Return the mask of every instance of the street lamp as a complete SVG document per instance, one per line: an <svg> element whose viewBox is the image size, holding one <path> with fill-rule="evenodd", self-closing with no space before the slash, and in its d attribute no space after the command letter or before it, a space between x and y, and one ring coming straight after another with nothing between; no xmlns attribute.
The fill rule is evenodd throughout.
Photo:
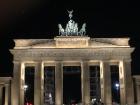
<svg viewBox="0 0 140 105"><path fill-rule="evenodd" d="M116 83L115 86L118 92L119 89L119 85L120 87L119 83Z"/></svg>
<svg viewBox="0 0 140 105"><path fill-rule="evenodd" d="M26 91L28 87L28 85L24 85L24 90Z"/></svg>
<svg viewBox="0 0 140 105"><path fill-rule="evenodd" d="M27 101L26 94L27 88L28 90L28 85L25 84L23 87L25 92L25 96L24 94L25 99L25 103L26 105L30 105ZM27 102L27 103L26 104L26 102Z"/></svg>
<svg viewBox="0 0 140 105"><path fill-rule="evenodd" d="M51 105L53 104L52 95L53 94L49 93L49 101Z"/></svg>
<svg viewBox="0 0 140 105"><path fill-rule="evenodd" d="M119 83L115 83L115 87L117 91L116 97L117 95L117 99L119 102L119 87L120 87Z"/></svg>

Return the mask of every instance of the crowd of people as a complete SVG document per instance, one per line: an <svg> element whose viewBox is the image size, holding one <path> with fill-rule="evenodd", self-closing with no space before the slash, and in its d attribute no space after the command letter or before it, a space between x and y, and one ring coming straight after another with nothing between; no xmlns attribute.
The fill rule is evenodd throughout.
<svg viewBox="0 0 140 105"><path fill-rule="evenodd" d="M102 100L92 99L91 101L91 105L105 105L100 101Z"/></svg>
<svg viewBox="0 0 140 105"><path fill-rule="evenodd" d="M93 99L92 99L89 105L105 105L102 101L101 103L101 99L99 100L95 98ZM84 105L81 103L75 103L74 101L69 104L67 105ZM120 105L120 104L116 102L112 102L112 105ZM64 105L64 104L63 103L63 105Z"/></svg>

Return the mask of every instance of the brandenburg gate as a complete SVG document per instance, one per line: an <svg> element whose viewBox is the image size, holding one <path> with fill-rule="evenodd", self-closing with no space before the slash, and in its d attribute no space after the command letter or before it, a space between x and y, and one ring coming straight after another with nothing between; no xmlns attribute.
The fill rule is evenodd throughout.
<svg viewBox="0 0 140 105"><path fill-rule="evenodd" d="M85 30L86 24L84 23L80 31L78 31L78 25L72 19L72 11L69 11L69 15L70 19L64 30L62 26L63 25L59 24L59 36L54 37L54 39L15 39L15 48L10 50L13 55L13 62L14 66L12 83L11 92L11 105L24 105L24 98L25 90L24 92L25 78L25 68L28 66L32 66L35 68L34 87L34 105L44 105L44 66L55 66L55 101L54 105L63 105L63 66L80 66L81 70L81 101L82 105L90 105L91 101L90 94L89 66L99 66L100 70L100 79L101 101L106 105L112 105L111 81L111 70L109 66L114 65L118 66L119 70L120 97L120 101L121 105L134 105L134 99L133 86L131 72L131 54L133 51L135 49L129 46L129 38L91 38L87 36Z"/></svg>

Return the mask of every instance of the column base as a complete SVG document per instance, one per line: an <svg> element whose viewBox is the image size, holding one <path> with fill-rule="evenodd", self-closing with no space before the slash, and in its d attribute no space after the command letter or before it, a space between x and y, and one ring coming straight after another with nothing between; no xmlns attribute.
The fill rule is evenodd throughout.
<svg viewBox="0 0 140 105"><path fill-rule="evenodd" d="M134 105L134 103L129 103L131 104L125 104L128 105ZM136 104L139 105L140 105L140 104Z"/></svg>
<svg viewBox="0 0 140 105"><path fill-rule="evenodd" d="M112 105L112 103L107 103L104 105Z"/></svg>
<svg viewBox="0 0 140 105"><path fill-rule="evenodd" d="M82 103L82 105L91 105L91 103Z"/></svg>
<svg viewBox="0 0 140 105"><path fill-rule="evenodd" d="M138 105L140 105L140 103L135 104Z"/></svg>

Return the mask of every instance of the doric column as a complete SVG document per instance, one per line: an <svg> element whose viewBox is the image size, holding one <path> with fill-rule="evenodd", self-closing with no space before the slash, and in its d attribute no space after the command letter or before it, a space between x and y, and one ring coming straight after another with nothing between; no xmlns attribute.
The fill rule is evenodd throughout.
<svg viewBox="0 0 140 105"><path fill-rule="evenodd" d="M81 83L82 97L82 101L83 105L89 105L90 103L90 87L89 74L89 66L87 61L82 61L81 64Z"/></svg>
<svg viewBox="0 0 140 105"><path fill-rule="evenodd" d="M34 105L43 105L44 103L43 97L44 95L44 90L43 92L44 88L44 64L42 62L38 62L37 64L36 62L35 71L34 88Z"/></svg>
<svg viewBox="0 0 140 105"><path fill-rule="evenodd" d="M20 76L20 105L24 105L24 92L25 78L25 65L22 61L21 65Z"/></svg>
<svg viewBox="0 0 140 105"><path fill-rule="evenodd" d="M10 97L9 99L10 93L10 89L9 85L11 84L5 84L5 104L3 105L10 105Z"/></svg>
<svg viewBox="0 0 140 105"><path fill-rule="evenodd" d="M101 101L106 105L112 105L112 101L111 86L111 74L109 62L105 61L101 61L100 64L100 76L101 90Z"/></svg>
<svg viewBox="0 0 140 105"><path fill-rule="evenodd" d="M55 105L63 105L63 67L61 61L56 61L55 72Z"/></svg>
<svg viewBox="0 0 140 105"><path fill-rule="evenodd" d="M140 105L140 82L136 82L136 91L137 97L136 95L137 99L137 104Z"/></svg>
<svg viewBox="0 0 140 105"><path fill-rule="evenodd" d="M13 75L12 84L11 97L12 105L24 105L24 72L25 70L24 63L19 62L15 61L14 62L14 66Z"/></svg>
<svg viewBox="0 0 140 105"><path fill-rule="evenodd" d="M134 105L134 95L133 90L134 92L133 87L132 79L131 72L131 62L129 61L120 61L119 64L119 71L120 85L120 93L121 105L127 105L125 104L130 105Z"/></svg>
<svg viewBox="0 0 140 105"><path fill-rule="evenodd" d="M0 84L0 105L2 105L2 101L3 99L2 100L3 96L2 98L3 88L3 84Z"/></svg>

